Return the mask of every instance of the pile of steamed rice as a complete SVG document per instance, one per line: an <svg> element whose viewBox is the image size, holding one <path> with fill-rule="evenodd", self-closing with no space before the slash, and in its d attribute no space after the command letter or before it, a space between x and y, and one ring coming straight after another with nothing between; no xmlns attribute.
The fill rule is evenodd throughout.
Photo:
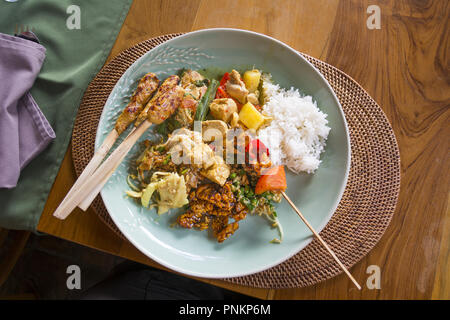
<svg viewBox="0 0 450 320"><path fill-rule="evenodd" d="M258 138L268 147L272 163L276 165L285 165L291 170L296 173L304 172L313 173L320 165L320 155L324 149L326 140L330 130L328 126L327 115L320 111L316 103L311 96L302 96L297 89L292 88L288 90L283 89L270 81L270 75L263 78L263 90L265 98L265 102L263 110L264 114L273 118L269 125L263 128L258 131Z"/></svg>

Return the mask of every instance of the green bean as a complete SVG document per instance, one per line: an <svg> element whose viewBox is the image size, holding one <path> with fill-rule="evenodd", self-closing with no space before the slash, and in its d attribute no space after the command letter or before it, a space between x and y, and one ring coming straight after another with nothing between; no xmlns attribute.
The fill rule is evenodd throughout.
<svg viewBox="0 0 450 320"><path fill-rule="evenodd" d="M204 121L209 111L209 106L215 96L219 83L217 80L213 79L207 89L206 92L198 104L195 116L194 120L198 121Z"/></svg>

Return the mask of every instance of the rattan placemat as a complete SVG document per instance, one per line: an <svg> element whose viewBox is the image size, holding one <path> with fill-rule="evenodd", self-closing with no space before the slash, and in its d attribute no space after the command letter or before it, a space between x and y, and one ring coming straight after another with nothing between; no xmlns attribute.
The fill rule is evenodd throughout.
<svg viewBox="0 0 450 320"><path fill-rule="evenodd" d="M351 167L346 188L339 206L326 227L322 230L321 235L334 251L345 266L351 267L368 253L380 239L389 224L394 213L400 186L400 156L394 133L383 111L361 86L343 72L324 62L303 54L324 76L332 86L343 108L349 128L351 140ZM73 160L77 174L80 174L94 153L94 144L98 122L105 103L112 89L121 76L133 62L155 46L180 34L170 34L147 40L124 51L104 66L90 84L85 93L75 123L72 139ZM232 283L261 288L288 288L309 286L338 275L343 272L318 241L316 239L300 252L288 260L268 270L248 276L223 279ZM109 216L100 196L91 204L98 217L119 236L124 238Z"/></svg>

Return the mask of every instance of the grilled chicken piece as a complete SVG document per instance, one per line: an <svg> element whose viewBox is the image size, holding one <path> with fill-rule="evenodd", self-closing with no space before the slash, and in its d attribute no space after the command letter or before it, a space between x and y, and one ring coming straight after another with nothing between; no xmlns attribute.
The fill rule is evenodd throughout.
<svg viewBox="0 0 450 320"><path fill-rule="evenodd" d="M259 105L259 92L257 91L254 93L249 93L247 97L248 102L252 103L254 106Z"/></svg>
<svg viewBox="0 0 450 320"><path fill-rule="evenodd" d="M210 111L212 116L216 119L218 119L227 122L229 121L233 113L238 111L237 105L236 104L234 100L230 98L221 98L217 99L214 99L211 104L210 107Z"/></svg>
<svg viewBox="0 0 450 320"><path fill-rule="evenodd" d="M222 186L224 185L226 181L230 174L230 166L224 162L223 158L219 156L215 156L214 159L215 160L215 164L209 168L200 171L201 174L210 180Z"/></svg>
<svg viewBox="0 0 450 320"><path fill-rule="evenodd" d="M231 73L230 74L230 79L227 81L226 86L226 90L229 95L234 98L238 100L241 104L245 104L247 99L247 96L249 92L246 88L245 84L241 79L240 73L233 69Z"/></svg>
<svg viewBox="0 0 450 320"><path fill-rule="evenodd" d="M151 72L142 77L127 106L122 113L118 118L115 125L115 129L119 135L135 120L143 109L145 105L150 99L158 87L160 82L156 75Z"/></svg>
<svg viewBox="0 0 450 320"><path fill-rule="evenodd" d="M231 128L236 128L238 126L239 116L237 112L234 112L231 117L230 120L230 124Z"/></svg>
<svg viewBox="0 0 450 320"><path fill-rule="evenodd" d="M226 123L224 121L220 120L208 120L202 122L202 137L203 141L208 142L214 141L216 137L217 138L223 137L221 141L226 138L227 130L228 132L228 127Z"/></svg>
<svg viewBox="0 0 450 320"><path fill-rule="evenodd" d="M169 76L166 80L165 79L154 95L146 105L137 118L137 119L135 123L136 128L138 126L148 118L148 112L151 106L154 105L157 100L161 102L160 97L172 89L177 86L180 79L177 75Z"/></svg>
<svg viewBox="0 0 450 320"><path fill-rule="evenodd" d="M170 153L173 161L177 163L190 163L192 167L206 169L214 164L214 152L210 147L202 142L202 138L199 132L189 130L184 128L178 130L168 138L164 146L169 149L168 153Z"/></svg>
<svg viewBox="0 0 450 320"><path fill-rule="evenodd" d="M177 85L164 93L160 95L154 100L150 101L150 106L148 110L148 120L152 123L156 124L160 124L173 115L181 103L185 92L183 88Z"/></svg>

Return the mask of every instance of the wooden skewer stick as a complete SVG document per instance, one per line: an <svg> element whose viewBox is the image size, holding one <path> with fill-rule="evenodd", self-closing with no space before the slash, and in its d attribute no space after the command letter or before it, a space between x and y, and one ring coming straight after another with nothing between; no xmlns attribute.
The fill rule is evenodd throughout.
<svg viewBox="0 0 450 320"><path fill-rule="evenodd" d="M296 212L303 221L319 241L327 250L342 269L359 290L361 290L361 287L351 274L349 272L347 269L341 262L335 254L322 238L314 229L305 218L295 205L286 194L286 193L282 191L282 195Z"/></svg>
<svg viewBox="0 0 450 320"><path fill-rule="evenodd" d="M116 141L119 135L114 128L107 136L99 148L83 171L67 194L63 200L60 205L61 206L65 205L72 196L84 183L98 167ZM55 211L54 216L60 219L65 219L68 214L64 215L59 211Z"/></svg>
<svg viewBox="0 0 450 320"><path fill-rule="evenodd" d="M146 120L123 141L112 153L85 182L82 186L82 188L78 188L65 203L61 203L54 213L54 217L66 217L88 196L105 180L105 177L117 168L121 161L131 149L137 141L152 124L150 121Z"/></svg>
<svg viewBox="0 0 450 320"><path fill-rule="evenodd" d="M80 203L79 202L78 207L84 211L86 211L94 200L95 198L100 192L111 176L123 160L125 158L126 154L125 154L122 159L118 162L116 167L107 174L103 180L98 186L91 194ZM136 127L133 127L133 128L127 137L133 133L136 129Z"/></svg>

